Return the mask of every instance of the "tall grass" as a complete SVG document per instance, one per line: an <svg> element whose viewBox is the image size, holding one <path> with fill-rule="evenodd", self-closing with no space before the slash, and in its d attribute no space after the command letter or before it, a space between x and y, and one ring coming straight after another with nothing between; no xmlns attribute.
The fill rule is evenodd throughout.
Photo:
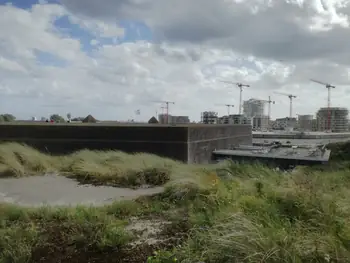
<svg viewBox="0 0 350 263"><path fill-rule="evenodd" d="M225 162L211 166L192 166L147 154L130 155L118 152L81 151L68 156L54 157L41 154L27 147L14 144L0 145L2 155L0 163L8 174L23 176L33 174L37 171L45 172L50 171L65 173L83 180L97 183L133 185L148 184L165 186L165 191L157 196L140 198L134 201L125 201L98 208L91 207L26 209L5 205L0 205L0 262L38 262L44 259L50 262L100 262L145 262L147 258L149 263L190 262L222 263L241 262L257 263L264 262L272 263L287 262L350 262L350 170L346 168L325 170L320 169L298 168L290 173L283 173L258 165L241 165L231 162ZM125 228L131 218L135 219L163 220L171 222L164 239L153 247L141 245L133 251L128 248L128 244L138 237L133 233L129 233ZM136 259L130 259L130 255L140 256ZM152 255L153 250L158 250L156 255Z"/></svg>
<svg viewBox="0 0 350 263"><path fill-rule="evenodd" d="M41 153L34 149L25 145L14 143L5 143L0 145L0 177L11 176L18 177L42 174L55 172L61 174L73 177L82 182L98 184L107 184L119 186L138 186L146 184L153 185L162 185L169 181L172 173L178 173L174 170L181 172L181 168L185 164L168 159L145 153L133 154L128 154L118 151L96 151L82 150L66 156L51 156Z"/></svg>

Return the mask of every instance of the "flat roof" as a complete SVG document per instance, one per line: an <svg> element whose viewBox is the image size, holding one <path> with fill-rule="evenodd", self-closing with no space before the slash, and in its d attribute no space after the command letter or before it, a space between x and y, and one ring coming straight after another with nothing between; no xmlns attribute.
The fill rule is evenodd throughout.
<svg viewBox="0 0 350 263"><path fill-rule="evenodd" d="M279 147L275 148L271 147L257 147L255 148L261 150L249 150L239 149L231 150L227 149L217 150L213 151L213 154L225 156L236 156L251 157L264 158L279 159L298 160L321 161L328 161L330 156L330 150L325 150L323 155L319 149L312 147L298 148L294 149L290 147Z"/></svg>
<svg viewBox="0 0 350 263"><path fill-rule="evenodd" d="M331 134L338 135L349 135L350 137L350 132L330 133L332 132L306 132L294 131L290 132L286 131L269 131L265 132L259 131L252 131L252 134L271 135L297 135L302 133L305 135L333 135Z"/></svg>
<svg viewBox="0 0 350 263"><path fill-rule="evenodd" d="M249 124L203 124L199 123L179 124L159 124L137 123L129 123L109 122L105 122L89 123L75 122L67 123L69 122L59 123L53 123L41 121L13 121L15 122L0 123L0 125L6 126L17 125L30 126L28 125L38 126L42 125L49 126L111 126L116 127L114 126L125 127L156 127L154 128L161 127L209 127L213 128L218 127L241 126L252 126Z"/></svg>

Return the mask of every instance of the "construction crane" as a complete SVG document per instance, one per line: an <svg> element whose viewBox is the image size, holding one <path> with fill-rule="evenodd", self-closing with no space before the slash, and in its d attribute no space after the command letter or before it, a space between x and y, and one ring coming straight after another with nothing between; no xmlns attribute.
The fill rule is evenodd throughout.
<svg viewBox="0 0 350 263"><path fill-rule="evenodd" d="M289 117L292 118L293 101L293 98L296 98L297 96L292 94L288 94L279 92L275 92L276 94L283 95L288 97L290 101L290 108Z"/></svg>
<svg viewBox="0 0 350 263"><path fill-rule="evenodd" d="M231 104L214 104L217 106L226 106L227 107L228 115L229 117L230 113L230 108L235 106Z"/></svg>
<svg viewBox="0 0 350 263"><path fill-rule="evenodd" d="M268 117L270 121L271 113L271 104L275 104L275 101L272 101L270 96L269 95L268 100L255 100L258 101L262 101L269 104L268 107Z"/></svg>
<svg viewBox="0 0 350 263"><path fill-rule="evenodd" d="M240 83L236 82L233 82L221 80L219 81L224 83L236 85L240 90L240 94L239 107L239 114L241 114L242 106L242 95L243 87L250 87L250 85Z"/></svg>
<svg viewBox="0 0 350 263"><path fill-rule="evenodd" d="M154 101L157 103L161 103L165 104L166 114L166 124L169 124L169 104L175 104L175 102L169 101Z"/></svg>
<svg viewBox="0 0 350 263"><path fill-rule="evenodd" d="M311 81L325 86L328 90L327 104L328 112L328 131L332 130L331 129L331 113L330 109L331 105L331 91L332 87L334 90L335 86L328 83L325 83L314 79L310 79Z"/></svg>

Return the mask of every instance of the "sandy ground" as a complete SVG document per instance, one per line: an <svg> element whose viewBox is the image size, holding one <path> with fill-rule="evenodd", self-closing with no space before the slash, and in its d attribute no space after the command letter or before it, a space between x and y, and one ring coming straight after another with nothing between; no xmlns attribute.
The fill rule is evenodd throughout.
<svg viewBox="0 0 350 263"><path fill-rule="evenodd" d="M102 186L81 185L76 181L63 176L51 175L46 175L44 176L35 176L16 179L17 178L6 178L0 179L0 203L4 202L27 206L58 205L58 206L77 205L101 205L111 203L115 201L135 199L140 196L159 193L163 191L163 187L145 188L135 190L126 188L121 188Z"/></svg>

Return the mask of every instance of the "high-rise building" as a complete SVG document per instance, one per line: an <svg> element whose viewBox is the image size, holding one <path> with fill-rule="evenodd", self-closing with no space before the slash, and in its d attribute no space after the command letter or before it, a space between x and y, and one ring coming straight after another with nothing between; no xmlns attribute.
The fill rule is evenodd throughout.
<svg viewBox="0 0 350 263"><path fill-rule="evenodd" d="M253 98L243 102L243 113L248 117L263 116L264 114L265 105L265 101L259 100Z"/></svg>
<svg viewBox="0 0 350 263"><path fill-rule="evenodd" d="M327 107L323 107L325 108L320 108L317 113L317 121L318 131L325 131L330 129L333 132L346 132L348 129L348 113L349 113L347 108L336 107L332 107L328 109Z"/></svg>

